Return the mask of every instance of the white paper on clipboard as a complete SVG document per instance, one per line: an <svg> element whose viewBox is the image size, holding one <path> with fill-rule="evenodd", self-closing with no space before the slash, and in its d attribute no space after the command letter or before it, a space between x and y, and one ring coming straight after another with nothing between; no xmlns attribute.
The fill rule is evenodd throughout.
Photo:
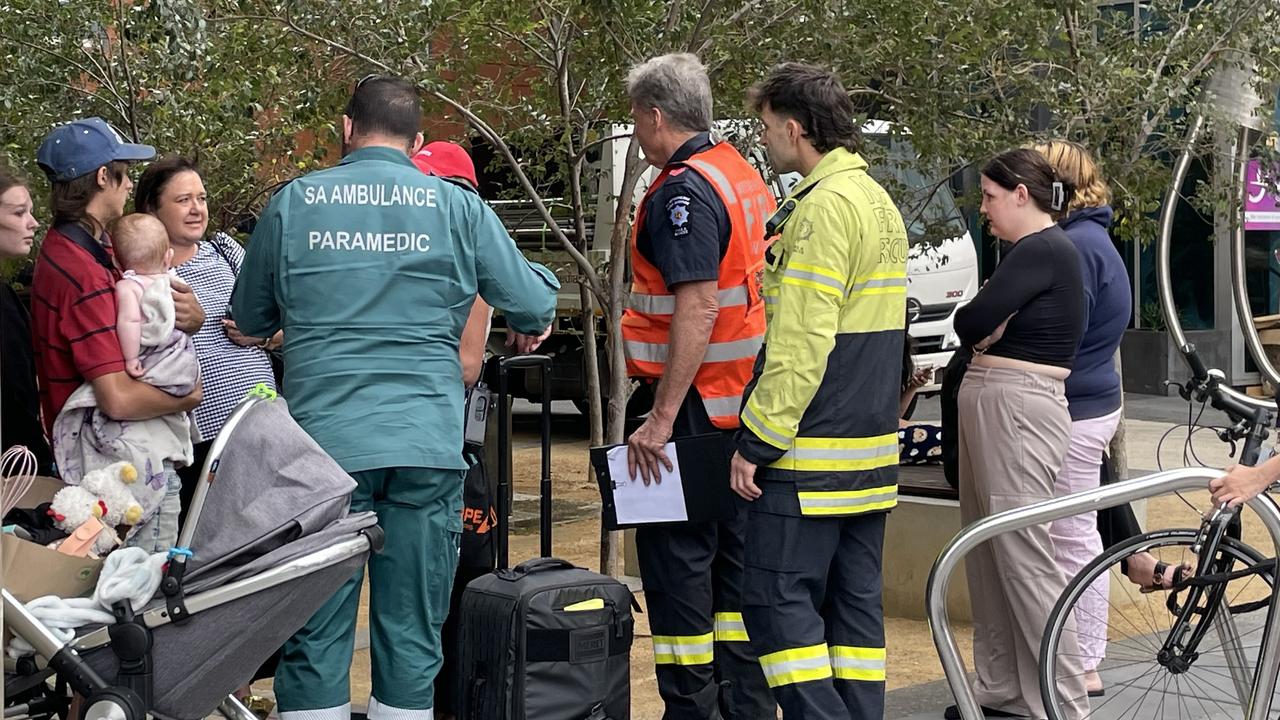
<svg viewBox="0 0 1280 720"><path fill-rule="evenodd" d="M674 443L669 443L663 448L674 468L669 472L661 464L659 482L651 481L647 486L638 474L635 480L631 479L628 464L628 447L624 445L607 450L607 458L617 522L624 525L688 521L688 516L678 458Z"/></svg>

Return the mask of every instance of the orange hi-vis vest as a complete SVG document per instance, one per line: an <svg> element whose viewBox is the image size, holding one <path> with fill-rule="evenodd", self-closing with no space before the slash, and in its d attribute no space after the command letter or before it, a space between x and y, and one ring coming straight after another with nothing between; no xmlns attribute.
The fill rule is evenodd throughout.
<svg viewBox="0 0 1280 720"><path fill-rule="evenodd" d="M710 182L727 211L731 228L729 244L719 267L718 290L719 311L703 361L693 382L715 427L726 429L738 428L743 390L752 377L753 366L765 334L765 312L759 280L764 267L765 223L776 209L776 203L757 171L727 142L720 142L682 162L668 164L649 189L640 205L631 240L632 288L622 327L629 376L639 378L660 378L664 373L669 348L671 320L675 309L675 297L665 283L659 270L637 251L637 238L644 225L647 200L671 174L691 170Z"/></svg>

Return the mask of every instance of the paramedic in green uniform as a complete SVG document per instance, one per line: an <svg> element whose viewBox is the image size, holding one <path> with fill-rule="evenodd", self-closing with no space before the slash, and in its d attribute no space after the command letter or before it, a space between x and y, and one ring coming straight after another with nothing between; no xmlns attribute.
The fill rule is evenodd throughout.
<svg viewBox="0 0 1280 720"><path fill-rule="evenodd" d="M431 720L434 681L441 662L440 631L447 611L461 532L463 387L459 354L460 335L477 292L499 309L516 332L537 336L552 322L558 282L546 268L527 262L490 208L476 194L418 170L408 157L422 145L420 103L415 87L401 78L371 77L357 84L343 119L344 158L338 166L293 180L272 199L255 229L232 299L232 313L242 333L266 338L284 329L290 410L301 426L357 481L351 511L375 510L386 537L385 550L369 559L372 693L368 706L369 720ZM349 720L349 679L362 574L355 575L285 645L274 683L281 720Z"/></svg>

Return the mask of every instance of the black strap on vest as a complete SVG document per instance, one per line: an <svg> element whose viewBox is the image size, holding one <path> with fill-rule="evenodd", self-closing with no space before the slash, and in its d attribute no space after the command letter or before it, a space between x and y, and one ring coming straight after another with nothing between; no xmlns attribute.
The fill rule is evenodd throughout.
<svg viewBox="0 0 1280 720"><path fill-rule="evenodd" d="M766 223L764 236L765 242L782 232L783 227L797 208L800 201L821 183L815 183L796 194L786 199ZM765 249L765 260L768 267L775 268L778 261L778 256L774 251L775 244L771 243Z"/></svg>
<svg viewBox="0 0 1280 720"><path fill-rule="evenodd" d="M766 223L765 230L765 240L781 232L782 228L798 206L799 202L821 183L815 183L784 201Z"/></svg>

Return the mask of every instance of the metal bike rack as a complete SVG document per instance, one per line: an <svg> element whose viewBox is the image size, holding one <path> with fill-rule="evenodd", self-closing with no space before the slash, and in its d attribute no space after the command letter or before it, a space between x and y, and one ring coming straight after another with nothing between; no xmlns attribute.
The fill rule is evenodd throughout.
<svg viewBox="0 0 1280 720"><path fill-rule="evenodd" d="M1216 116L1230 121L1238 127L1232 146L1232 197L1242 197L1250 150L1265 126L1255 112L1262 102L1250 85L1254 73L1252 64L1237 57L1229 57L1217 66L1206 88L1206 106L1213 108ZM1172 181L1161 208L1157 246L1156 278L1160 303L1168 331L1179 350L1188 343L1173 299L1170 259L1174 215L1181 196L1181 189L1198 140L1206 123L1206 115L1198 113L1191 119L1181 153L1174 165ZM1266 356L1249 308L1245 274L1245 236L1242 206L1232 221L1231 255L1232 299L1235 314L1248 351L1263 376L1275 386L1280 386L1280 374ZM1274 409L1274 401L1249 396L1224 386L1222 390L1239 401L1258 408Z"/></svg>
<svg viewBox="0 0 1280 720"><path fill-rule="evenodd" d="M963 530L943 549L930 574L927 589L926 606L930 629L946 677L963 720L980 720L984 718L967 677L966 670L950 626L946 600L952 577L963 558L977 546L1001 534L1088 512L1092 512L1142 499L1184 490L1205 489L1209 481L1219 476L1222 471L1206 468L1185 468L1162 472L1053 499L1002 512L977 521ZM1266 720L1280 669L1280 601L1280 584L1276 582L1261 642L1252 694L1248 706L1247 720ZM1280 557L1280 506L1265 492L1247 502L1271 535L1276 555Z"/></svg>

